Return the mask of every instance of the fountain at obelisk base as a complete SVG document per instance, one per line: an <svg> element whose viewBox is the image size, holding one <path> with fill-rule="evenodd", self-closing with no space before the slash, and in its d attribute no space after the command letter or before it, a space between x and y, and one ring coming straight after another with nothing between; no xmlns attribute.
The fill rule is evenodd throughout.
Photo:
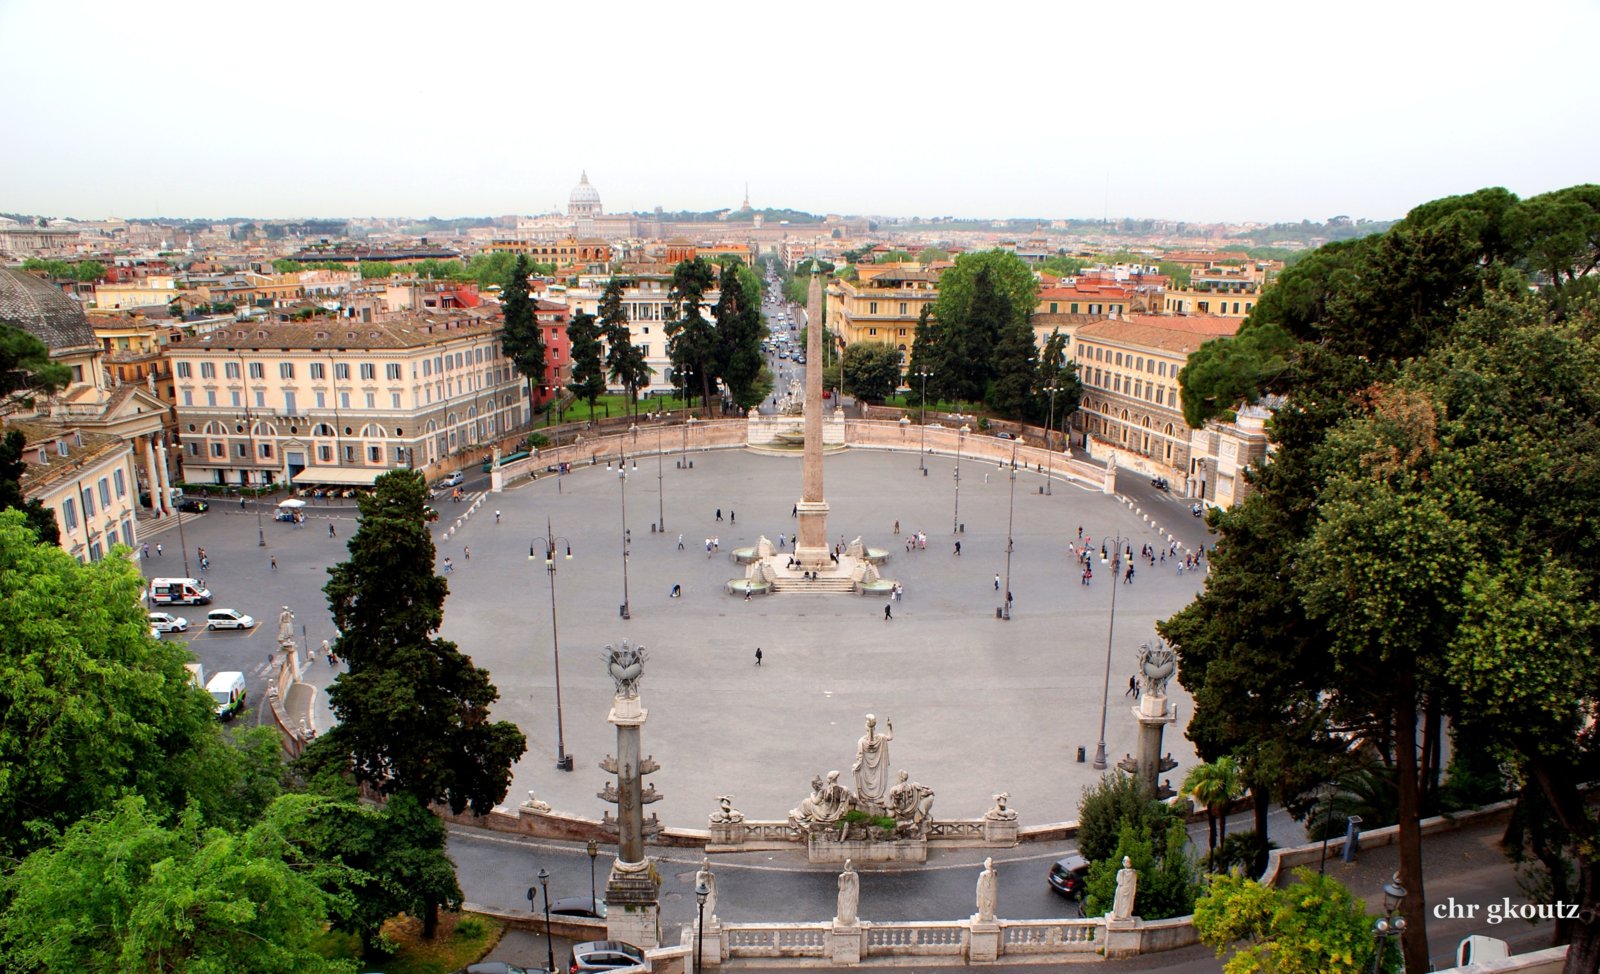
<svg viewBox="0 0 1600 974"><path fill-rule="evenodd" d="M804 389L802 495L792 510L798 522L792 552L761 537L752 554L745 578L731 580L726 587L731 594L746 595L792 592L827 593L853 593L894 597L896 583L880 576L878 569L888 558L888 551L867 548L859 537L846 545L842 537L837 544L829 543L827 524L829 506L823 492L824 417L822 372L824 319L821 272L812 273L807 302L807 362ZM836 412L834 422L843 429L842 410Z"/></svg>

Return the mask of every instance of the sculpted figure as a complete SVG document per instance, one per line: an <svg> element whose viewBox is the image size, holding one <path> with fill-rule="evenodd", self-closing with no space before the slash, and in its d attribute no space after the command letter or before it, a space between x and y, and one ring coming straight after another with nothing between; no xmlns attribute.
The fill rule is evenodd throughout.
<svg viewBox="0 0 1600 974"><path fill-rule="evenodd" d="M977 920L981 922L990 922L994 920L997 900L998 875L993 865L992 858L985 858L984 867L977 881L976 896Z"/></svg>
<svg viewBox="0 0 1600 974"><path fill-rule="evenodd" d="M893 738L892 721L886 721L886 732L882 734L876 733L876 717L869 713L866 717L866 733L859 739L856 758L852 766L854 774L857 796L867 802L882 804L889 786L889 755L888 744Z"/></svg>
<svg viewBox="0 0 1600 974"><path fill-rule="evenodd" d="M1112 919L1127 919L1133 916L1138 880L1138 872L1131 867L1131 859L1125 855L1122 868L1116 873L1116 884L1112 912Z"/></svg>
<svg viewBox="0 0 1600 974"><path fill-rule="evenodd" d="M1004 791L993 796L996 805L984 814L985 819L996 821L1013 821L1017 819L1017 812L1008 808L1009 794Z"/></svg>
<svg viewBox="0 0 1600 974"><path fill-rule="evenodd" d="M802 801L799 807L789 813L790 821L802 829L809 830L827 826L843 817L850 807L850 797L848 792L838 781L840 771L829 771L826 781L819 777L812 778L813 794Z"/></svg>
<svg viewBox="0 0 1600 974"><path fill-rule="evenodd" d="M859 876L853 869L852 861L847 859L843 870L838 877L838 891L835 924L849 926L857 923L857 913L859 898Z"/></svg>
<svg viewBox="0 0 1600 974"><path fill-rule="evenodd" d="M717 811L713 813L710 819L712 824L721 824L742 822L745 818L744 814L731 806L732 795L724 795L717 798L719 806Z"/></svg>
<svg viewBox="0 0 1600 974"><path fill-rule="evenodd" d="M896 785L888 792L888 806L899 827L918 833L923 831L930 819L933 794L931 789L909 780L908 772L901 770L897 775Z"/></svg>
<svg viewBox="0 0 1600 974"><path fill-rule="evenodd" d="M704 907L704 915L715 921L716 913L717 887L716 878L710 867L709 858L703 858L702 863L696 874L696 888L703 882L709 890Z"/></svg>

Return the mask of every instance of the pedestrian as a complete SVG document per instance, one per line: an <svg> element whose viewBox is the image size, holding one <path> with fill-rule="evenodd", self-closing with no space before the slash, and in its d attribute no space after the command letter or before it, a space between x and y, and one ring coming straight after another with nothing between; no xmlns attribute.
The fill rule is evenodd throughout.
<svg viewBox="0 0 1600 974"><path fill-rule="evenodd" d="M497 524L499 524L501 519L501 513L498 509L494 512L495 522Z"/></svg>
<svg viewBox="0 0 1600 974"><path fill-rule="evenodd" d="M893 526L893 532L896 537L900 534L900 522L896 519Z"/></svg>
<svg viewBox="0 0 1600 974"><path fill-rule="evenodd" d="M464 560L470 560L470 546L464 546Z"/></svg>
<svg viewBox="0 0 1600 974"><path fill-rule="evenodd" d="M206 553L204 547L197 547L197 560L204 562L206 558Z"/></svg>
<svg viewBox="0 0 1600 974"><path fill-rule="evenodd" d="M1134 577L1135 571L1134 566L1130 563L1127 568L1125 573L1124 584L1130 584Z"/></svg>
<svg viewBox="0 0 1600 974"><path fill-rule="evenodd" d="M330 648L327 652L327 662L330 667L336 667L339 661L337 657ZM324 645L326 648L327 644L325 639Z"/></svg>
<svg viewBox="0 0 1600 974"><path fill-rule="evenodd" d="M791 512L791 517L797 517L798 506L795 504Z"/></svg>
<svg viewBox="0 0 1600 974"><path fill-rule="evenodd" d="M956 556L960 556L962 552L962 547L961 543L958 539L954 544L954 553Z"/></svg>
<svg viewBox="0 0 1600 974"><path fill-rule="evenodd" d="M276 571L278 567L275 556L270 556L270 567L271 571Z"/></svg>
<svg viewBox="0 0 1600 974"><path fill-rule="evenodd" d="M1136 676L1130 676L1128 682L1128 687L1125 693L1125 697L1133 695L1136 691Z"/></svg>
<svg viewBox="0 0 1600 974"><path fill-rule="evenodd" d="M669 595L670 598L681 598L681 584L674 584Z"/></svg>
<svg viewBox="0 0 1600 974"><path fill-rule="evenodd" d="M780 531L778 542L778 547L781 551L785 547L786 539L786 535Z"/></svg>
<svg viewBox="0 0 1600 974"><path fill-rule="evenodd" d="M720 538L714 536L712 539L712 545L713 551L720 551Z"/></svg>
<svg viewBox="0 0 1600 974"><path fill-rule="evenodd" d="M1001 580L999 575L1000 574L996 573L993 580L994 590L999 592Z"/></svg>
<svg viewBox="0 0 1600 974"><path fill-rule="evenodd" d="M720 523L723 520L722 513L720 508L717 508L715 514L715 520Z"/></svg>
<svg viewBox="0 0 1600 974"><path fill-rule="evenodd" d="M734 511L730 508L729 515L729 523L736 523L736 515Z"/></svg>
<svg viewBox="0 0 1600 974"><path fill-rule="evenodd" d="M892 621L892 603L886 603L884 614L885 621Z"/></svg>
<svg viewBox="0 0 1600 974"><path fill-rule="evenodd" d="M745 594L744 601L748 602L752 601L752 590L747 583Z"/></svg>
<svg viewBox="0 0 1600 974"><path fill-rule="evenodd" d="M241 510L244 510L246 506L246 501L245 497L241 494L240 501L240 506Z"/></svg>
<svg viewBox="0 0 1600 974"><path fill-rule="evenodd" d="M453 563L451 557L445 556L443 563L443 572L448 573L453 572Z"/></svg>
<svg viewBox="0 0 1600 974"><path fill-rule="evenodd" d="M164 547L162 543L158 542L156 546L156 551L158 558L164 556Z"/></svg>
<svg viewBox="0 0 1600 974"><path fill-rule="evenodd" d="M757 647L755 651L755 666L759 667L762 665L763 653L762 648Z"/></svg>
<svg viewBox="0 0 1600 974"><path fill-rule="evenodd" d="M677 540L677 550L685 550L685 547L682 533L679 533Z"/></svg>
<svg viewBox="0 0 1600 974"><path fill-rule="evenodd" d="M150 551L148 542L144 542L141 547L141 557L144 559L148 559Z"/></svg>
<svg viewBox="0 0 1600 974"><path fill-rule="evenodd" d="M328 526L328 535L331 539L336 537L335 526L330 522Z"/></svg>

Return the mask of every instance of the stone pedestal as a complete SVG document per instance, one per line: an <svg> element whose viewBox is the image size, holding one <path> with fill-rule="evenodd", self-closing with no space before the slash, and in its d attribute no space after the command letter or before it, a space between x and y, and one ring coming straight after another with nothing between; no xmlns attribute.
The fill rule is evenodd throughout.
<svg viewBox="0 0 1600 974"><path fill-rule="evenodd" d="M1019 830L1018 819L1014 818L1007 819L995 819L985 818L983 822L984 838L985 845L992 846L1015 846L1018 842Z"/></svg>
<svg viewBox="0 0 1600 974"><path fill-rule="evenodd" d="M1159 775L1162 770L1162 747L1164 726L1176 722L1176 714L1167 705L1167 698L1163 695L1146 693L1132 710L1139 724L1139 735L1137 761L1139 774L1152 794L1160 797Z"/></svg>
<svg viewBox="0 0 1600 974"><path fill-rule="evenodd" d="M829 958L833 964L857 964L861 960L866 929L860 923L850 924L840 924L835 922L828 931Z"/></svg>
<svg viewBox="0 0 1600 974"><path fill-rule="evenodd" d="M801 568L805 570L832 569L831 548L826 535L826 522L829 506L827 501L820 500L801 500L796 505L799 524L794 551Z"/></svg>
<svg viewBox="0 0 1600 974"><path fill-rule="evenodd" d="M990 921L980 921L975 914L971 919L968 958L969 963L997 962L1000 954L1000 929L997 923Z"/></svg>
<svg viewBox="0 0 1600 974"><path fill-rule="evenodd" d="M660 880L652 865L646 862L629 863L618 861L613 866L606 883L604 900L607 906L606 928L608 939L621 940L648 950L659 945L659 906L658 901Z"/></svg>
<svg viewBox="0 0 1600 974"><path fill-rule="evenodd" d="M859 862L927 862L927 839L921 836L888 840L880 840L854 837L840 842L837 831L823 831L807 836L807 849L808 861L814 863L842 863L848 860Z"/></svg>
<svg viewBox="0 0 1600 974"><path fill-rule="evenodd" d="M1105 956L1108 960L1139 954L1142 937L1140 932L1141 922L1137 917L1124 919L1112 919L1108 917L1105 923Z"/></svg>
<svg viewBox="0 0 1600 974"><path fill-rule="evenodd" d="M724 947L723 929L718 918L708 917L698 943L703 965L708 968L720 966L726 958ZM691 941L691 948L695 947L695 941Z"/></svg>

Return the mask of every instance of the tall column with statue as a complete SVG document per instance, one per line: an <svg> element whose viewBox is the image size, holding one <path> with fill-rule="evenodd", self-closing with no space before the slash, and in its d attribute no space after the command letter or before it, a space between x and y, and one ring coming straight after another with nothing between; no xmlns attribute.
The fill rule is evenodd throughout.
<svg viewBox="0 0 1600 974"><path fill-rule="evenodd" d="M1176 761L1162 753L1164 727L1177 721L1176 711L1168 705L1166 687L1176 668L1175 652L1158 638L1154 643L1145 643L1139 651L1138 664L1139 678L1142 688L1137 705L1131 709L1139 725L1138 753L1119 762L1119 767L1141 778L1152 795L1163 800L1174 795L1174 790L1160 779L1160 775L1176 767Z"/></svg>
<svg viewBox="0 0 1600 974"><path fill-rule="evenodd" d="M659 901L660 876L644 850L645 836L660 831L661 825L653 813L646 822L642 807L663 797L652 786L643 787L643 776L660 768L651 756L641 756L641 730L649 714L640 701L638 685L647 656L643 646L631 647L625 640L620 648L606 647L608 671L617 689L608 720L617 727L617 754L599 763L602 769L617 776L615 782L608 781L598 797L617 806L614 820L607 810L601 824L615 833L618 849L605 889L607 937L647 948L660 944Z"/></svg>
<svg viewBox="0 0 1600 974"><path fill-rule="evenodd" d="M829 508L823 493L823 471L822 334L825 327L822 292L822 275L814 259L807 303L807 360L803 422L804 439L802 496L796 507L798 526L795 555L802 568L812 570L826 569L831 563L826 521Z"/></svg>

